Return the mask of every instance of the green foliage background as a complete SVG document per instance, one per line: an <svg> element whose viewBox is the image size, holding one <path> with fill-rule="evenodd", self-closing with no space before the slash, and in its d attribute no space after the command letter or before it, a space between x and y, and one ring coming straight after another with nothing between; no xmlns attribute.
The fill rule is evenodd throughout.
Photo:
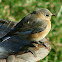
<svg viewBox="0 0 62 62"><path fill-rule="evenodd" d="M29 13L33 12L32 11L37 9L38 8L48 8L52 13L56 15L54 18L53 16L51 20L52 24L52 28L50 32L47 37L50 39L52 49L51 50L48 56L39 62L62 62L62 0L0 0L0 19L8 20L13 21L20 21L23 17Z"/></svg>

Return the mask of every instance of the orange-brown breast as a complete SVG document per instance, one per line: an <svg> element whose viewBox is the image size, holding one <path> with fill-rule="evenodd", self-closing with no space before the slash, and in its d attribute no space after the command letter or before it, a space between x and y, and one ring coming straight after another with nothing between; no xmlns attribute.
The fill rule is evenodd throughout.
<svg viewBox="0 0 62 62"><path fill-rule="evenodd" d="M47 26L45 30L41 32L33 34L31 34L29 35L29 39L33 41L40 41L41 40L47 35L51 28L51 21L49 20L47 20Z"/></svg>

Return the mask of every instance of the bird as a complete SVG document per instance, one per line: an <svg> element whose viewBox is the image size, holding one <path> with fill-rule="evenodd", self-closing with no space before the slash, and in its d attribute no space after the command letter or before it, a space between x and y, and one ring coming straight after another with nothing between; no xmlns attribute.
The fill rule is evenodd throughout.
<svg viewBox="0 0 62 62"><path fill-rule="evenodd" d="M41 8L33 11L33 12L27 15L19 22L14 26L14 28L9 31L6 35L4 35L2 38L0 38L0 40L4 40L5 39L6 40L7 39L6 37L8 37L8 36L16 35L19 36L23 39L25 40L36 42L39 43L39 41L46 37L46 36L48 34L51 29L51 18L52 16L56 16L50 12L48 9L45 8ZM5 38L6 38L6 39Z"/></svg>
<svg viewBox="0 0 62 62"><path fill-rule="evenodd" d="M35 57L36 55L36 54L34 50L30 47L30 49L29 47L32 43L33 41L33 43L36 42L39 44L39 42L40 40L42 44L42 41L41 40L46 37L46 36L49 32L51 29L51 17L54 16L56 16L52 14L48 9L44 8L39 8L41 9L38 9L27 15L19 22L13 27L15 28L12 28L9 32L2 36L4 37L0 38L1 42L0 43L0 50L1 54L0 52L0 58L5 58L9 56L7 55L13 54L14 52L14 54L25 49L24 48L25 46L29 46L26 48L28 49L34 54Z"/></svg>

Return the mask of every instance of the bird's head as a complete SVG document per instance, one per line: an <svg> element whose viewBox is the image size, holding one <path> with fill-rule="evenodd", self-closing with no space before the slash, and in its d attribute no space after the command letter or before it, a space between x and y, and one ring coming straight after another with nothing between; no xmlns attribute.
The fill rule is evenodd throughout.
<svg viewBox="0 0 62 62"><path fill-rule="evenodd" d="M50 20L51 18L51 16L56 16L52 14L48 9L42 8L40 9L38 9L32 12L34 13L31 14L35 14L38 15L41 19L46 20Z"/></svg>

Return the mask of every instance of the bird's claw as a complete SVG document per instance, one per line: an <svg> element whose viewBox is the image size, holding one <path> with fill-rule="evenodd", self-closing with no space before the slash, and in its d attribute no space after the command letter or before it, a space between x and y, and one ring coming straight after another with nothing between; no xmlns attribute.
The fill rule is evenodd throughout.
<svg viewBox="0 0 62 62"><path fill-rule="evenodd" d="M33 57L37 57L37 56L33 48L31 47L30 46L26 52L30 52L35 56Z"/></svg>

